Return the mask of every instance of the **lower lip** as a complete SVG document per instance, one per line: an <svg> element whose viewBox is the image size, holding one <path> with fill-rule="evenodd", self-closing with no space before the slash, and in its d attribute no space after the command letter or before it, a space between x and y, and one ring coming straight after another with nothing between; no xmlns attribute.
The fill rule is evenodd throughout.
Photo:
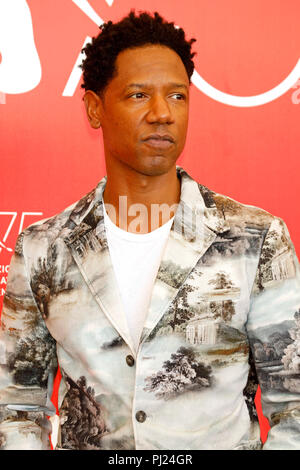
<svg viewBox="0 0 300 470"><path fill-rule="evenodd" d="M173 145L173 142L172 142L168 140L150 139L148 139L144 141L146 144L152 147L159 148L168 148Z"/></svg>

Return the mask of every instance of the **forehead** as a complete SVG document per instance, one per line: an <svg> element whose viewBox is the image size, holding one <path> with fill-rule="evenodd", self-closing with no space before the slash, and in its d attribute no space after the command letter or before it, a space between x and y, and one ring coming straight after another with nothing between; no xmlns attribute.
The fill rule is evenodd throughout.
<svg viewBox="0 0 300 470"><path fill-rule="evenodd" d="M173 50L165 46L157 45L148 45L131 49L127 49L119 53L116 60L116 76L112 79L111 84L114 88L120 88L128 85L133 82L147 83L162 86L167 83L181 83L189 86L189 79L184 65L178 54Z"/></svg>

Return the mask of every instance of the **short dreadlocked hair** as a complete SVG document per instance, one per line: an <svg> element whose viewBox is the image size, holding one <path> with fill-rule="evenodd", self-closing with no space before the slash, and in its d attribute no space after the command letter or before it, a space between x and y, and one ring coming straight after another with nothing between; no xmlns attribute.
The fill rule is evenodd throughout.
<svg viewBox="0 0 300 470"><path fill-rule="evenodd" d="M190 83L192 74L194 70L194 64L192 59L196 53L191 53L191 44L197 40L193 38L188 42L185 38L185 33L183 29L175 27L173 22L167 22L155 11L154 17L143 11L139 16L135 16L135 12L133 8L129 14L120 21L116 23L109 21L99 26L100 32L97 37L93 37L91 42L89 43L81 50L86 56L82 63L79 67L83 70L83 84L80 86L86 90L91 90L100 95L102 95L110 80L116 75L117 71L115 65L116 59L119 53L126 49L140 47L146 45L158 44L166 46L175 51L181 59L185 67Z"/></svg>

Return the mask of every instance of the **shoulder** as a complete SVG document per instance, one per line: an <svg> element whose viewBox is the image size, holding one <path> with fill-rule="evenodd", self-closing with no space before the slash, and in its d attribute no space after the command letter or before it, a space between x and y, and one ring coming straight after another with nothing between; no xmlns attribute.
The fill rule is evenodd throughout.
<svg viewBox="0 0 300 470"><path fill-rule="evenodd" d="M36 250L41 255L43 251L45 255L50 246L56 243L56 241L64 238L77 226L96 203L96 195L99 184L98 186L78 200L67 207L60 212L50 217L40 220L29 226L19 235L15 249L16 253L22 249L28 253L32 253L33 256Z"/></svg>
<svg viewBox="0 0 300 470"><path fill-rule="evenodd" d="M218 211L224 219L229 231L225 233L225 237L237 237L244 236L248 239L258 237L261 241L261 247L268 251L271 245L276 246L276 250L289 250L294 251L294 248L287 225L282 218L269 212L263 208L248 204L242 203L230 197L208 190Z"/></svg>
<svg viewBox="0 0 300 470"><path fill-rule="evenodd" d="M230 223L234 224L245 223L249 226L252 224L266 228L268 228L272 224L275 219L279 218L265 209L248 203L243 203L225 195L217 193L213 193L214 201L218 209Z"/></svg>
<svg viewBox="0 0 300 470"><path fill-rule="evenodd" d="M231 197L214 191L198 183L199 189L202 195L206 205L215 206L220 216L224 218L227 223L232 227L237 226L250 228L252 227L264 231L268 231L271 226L276 226L281 223L283 223L282 219L263 208L258 206L239 201Z"/></svg>
<svg viewBox="0 0 300 470"><path fill-rule="evenodd" d="M197 185L207 214L210 218L214 217L219 219L220 222L224 223L232 228L239 227L242 229L248 228L249 229L253 228L264 232L269 230L270 227L274 225L275 227L283 223L282 219L276 215L273 214L264 208L246 202L242 202L227 195L217 192L217 191L202 184L195 178L191 177L183 168L178 168L178 170L187 182L187 184Z"/></svg>
<svg viewBox="0 0 300 470"><path fill-rule="evenodd" d="M199 208L204 207L206 221L213 230L220 232L229 232L231 235L245 232L259 235L263 238L269 230L281 232L286 229L285 224L281 218L276 215L272 214L264 208L251 204L245 202L241 202L229 196L220 193L200 183L197 179L190 176L184 168L177 166L177 170L183 178L183 183L187 189L186 193L191 206L195 203L200 204ZM198 196L200 192L200 199Z"/></svg>

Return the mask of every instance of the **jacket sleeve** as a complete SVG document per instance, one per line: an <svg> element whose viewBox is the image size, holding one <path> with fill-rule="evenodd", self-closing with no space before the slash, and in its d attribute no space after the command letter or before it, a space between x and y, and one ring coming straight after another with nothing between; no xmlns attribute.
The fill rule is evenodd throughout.
<svg viewBox="0 0 300 470"><path fill-rule="evenodd" d="M251 300L247 328L250 345L255 363L257 375L261 389L261 402L264 415L268 418L271 428L262 450L285 450L300 449L300 272L299 263L287 227L281 219L274 217L268 229L263 242L251 295Z"/></svg>
<svg viewBox="0 0 300 470"><path fill-rule="evenodd" d="M12 258L8 275L6 292L4 297L0 333L0 450L46 450L50 449L49 434L51 430L51 424L47 417L55 414L55 408L51 401L53 379L57 369L56 347L55 342L47 329L32 292L26 265L26 257L23 251L24 231L18 237L14 253Z"/></svg>

